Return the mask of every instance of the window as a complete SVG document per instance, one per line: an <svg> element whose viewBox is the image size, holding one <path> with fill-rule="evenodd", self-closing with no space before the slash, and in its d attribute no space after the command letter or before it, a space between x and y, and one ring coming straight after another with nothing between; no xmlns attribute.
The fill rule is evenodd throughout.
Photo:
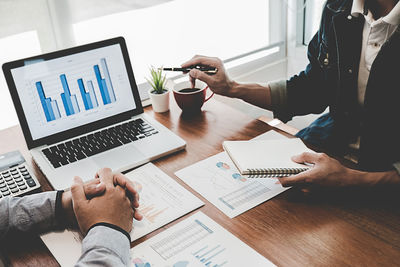
<svg viewBox="0 0 400 267"><path fill-rule="evenodd" d="M19 58L28 57L37 54L41 52L39 41L36 31L30 31L14 35L3 38L0 38L0 65L8 61ZM2 114L0 124L0 129L9 127L14 125L18 123L17 115L16 115L12 101L6 83L3 73L0 76L0 114Z"/></svg>
<svg viewBox="0 0 400 267"><path fill-rule="evenodd" d="M270 31L272 27L282 29L282 22L278 19L271 20L274 12L283 10L280 0L252 0L246 1L216 0L204 0L200 1L192 0L158 1L158 4L142 7L133 5L125 7L129 10L118 12L119 6L115 5L115 13L98 17L93 15L89 10L99 2L87 1L85 9L80 7L82 1L74 0L72 6L74 34L77 43L81 44L117 36L125 36L129 50L136 79L142 95L147 91L147 84L145 80L150 65L160 66L164 65L173 66L178 66L196 54L215 56L228 60L237 56L262 49L283 40L282 31ZM102 11L93 9L93 13Z"/></svg>
<svg viewBox="0 0 400 267"><path fill-rule="evenodd" d="M142 97L148 89L145 79L149 66L178 66L196 54L200 54L219 57L225 61L232 75L260 67L285 56L286 18L286 4L280 0L250 0L246 1L216 0L89 0L82 1L78 0L61 1L56 0L1 0L0 5L0 43L11 35L36 32L36 41L28 41L38 43L40 47L26 45L36 50L25 49L26 54L22 54L19 48L14 48L15 55L3 60L9 60L31 55L123 35L126 39L136 79ZM2 93L7 86L0 79ZM177 74L171 72L170 77Z"/></svg>

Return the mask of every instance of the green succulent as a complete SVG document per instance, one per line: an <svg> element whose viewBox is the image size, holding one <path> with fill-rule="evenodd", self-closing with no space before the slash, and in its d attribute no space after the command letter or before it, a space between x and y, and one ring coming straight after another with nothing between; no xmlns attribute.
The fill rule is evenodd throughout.
<svg viewBox="0 0 400 267"><path fill-rule="evenodd" d="M151 92L157 94L161 94L167 91L165 87L166 83L166 77L167 76L163 75L162 68L156 68L152 66L150 69L150 73L151 75L150 79L146 78L146 79L153 89Z"/></svg>

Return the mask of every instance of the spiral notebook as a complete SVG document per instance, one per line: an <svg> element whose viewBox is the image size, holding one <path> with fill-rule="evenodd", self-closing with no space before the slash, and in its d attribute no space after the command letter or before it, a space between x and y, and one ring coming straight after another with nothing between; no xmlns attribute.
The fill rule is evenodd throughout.
<svg viewBox="0 0 400 267"><path fill-rule="evenodd" d="M313 152L298 138L291 138L293 139L249 141L223 141L223 147L234 163L242 175L251 178L276 177L284 177L294 175L306 170L311 167L304 164L299 164L292 161L290 157L306 152Z"/></svg>

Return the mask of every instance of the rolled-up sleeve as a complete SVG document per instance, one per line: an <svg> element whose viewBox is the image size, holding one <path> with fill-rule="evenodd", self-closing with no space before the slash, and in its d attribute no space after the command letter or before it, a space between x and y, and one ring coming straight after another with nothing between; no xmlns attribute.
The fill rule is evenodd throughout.
<svg viewBox="0 0 400 267"><path fill-rule="evenodd" d="M395 162L393 165L393 166L399 175L400 175L400 160L399 162Z"/></svg>
<svg viewBox="0 0 400 267"><path fill-rule="evenodd" d="M285 114L290 114L293 112L288 111L287 98L287 81L285 80L278 80L280 81L275 81L271 82L268 84L270 88L271 92L271 108L274 113L274 117L279 119L282 120L286 121L287 115Z"/></svg>
<svg viewBox="0 0 400 267"><path fill-rule="evenodd" d="M2 240L8 233L13 231L22 232L38 232L38 233L47 231L58 227L58 221L56 218L56 206L57 192L53 191L54 192L47 192L21 197L6 197L0 200L0 240Z"/></svg>

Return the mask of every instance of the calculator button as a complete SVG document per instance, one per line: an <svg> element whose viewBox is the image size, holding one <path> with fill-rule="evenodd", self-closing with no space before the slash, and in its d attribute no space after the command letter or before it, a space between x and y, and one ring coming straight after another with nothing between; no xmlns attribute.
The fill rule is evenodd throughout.
<svg viewBox="0 0 400 267"><path fill-rule="evenodd" d="M12 194L13 193L17 193L19 190L20 189L16 187L16 188L11 189Z"/></svg>
<svg viewBox="0 0 400 267"><path fill-rule="evenodd" d="M18 174L13 174L14 179L15 178L17 178L21 177L20 174L16 173Z"/></svg>
<svg viewBox="0 0 400 267"><path fill-rule="evenodd" d="M10 181L8 181L7 184L10 185L14 184L16 183L12 180Z"/></svg>
<svg viewBox="0 0 400 267"><path fill-rule="evenodd" d="M29 175L24 175L24 178L25 180L32 179L32 177L28 174Z"/></svg>
<svg viewBox="0 0 400 267"><path fill-rule="evenodd" d="M8 174L8 171L6 171L1 173L4 175Z"/></svg>
<svg viewBox="0 0 400 267"><path fill-rule="evenodd" d="M8 191L8 188L6 186L5 188L1 188L0 191L4 193L4 192Z"/></svg>
<svg viewBox="0 0 400 267"><path fill-rule="evenodd" d="M15 188L18 186L15 184L15 183L8 186L10 190L11 189Z"/></svg>
<svg viewBox="0 0 400 267"><path fill-rule="evenodd" d="M30 174L26 171L21 171L22 175L27 175Z"/></svg>
<svg viewBox="0 0 400 267"><path fill-rule="evenodd" d="M17 167L21 170L23 170L27 168L24 166L21 166Z"/></svg>
<svg viewBox="0 0 400 267"><path fill-rule="evenodd" d="M6 178L10 177L10 173L7 172L5 175L3 172L3 177Z"/></svg>
<svg viewBox="0 0 400 267"><path fill-rule="evenodd" d="M27 187L24 183L23 185L19 186L20 190L24 190L28 188Z"/></svg>
<svg viewBox="0 0 400 267"><path fill-rule="evenodd" d="M2 188L6 187L6 183L0 183L0 188Z"/></svg>
<svg viewBox="0 0 400 267"><path fill-rule="evenodd" d="M12 177L8 177L4 179L6 180L4 181L8 181L7 182L12 180Z"/></svg>
<svg viewBox="0 0 400 267"><path fill-rule="evenodd" d="M27 179L26 181L29 186L30 187L34 187L36 184L34 180L32 179Z"/></svg>
<svg viewBox="0 0 400 267"><path fill-rule="evenodd" d="M14 168L9 170L12 172L16 171L16 168Z"/></svg>
<svg viewBox="0 0 400 267"><path fill-rule="evenodd" d="M14 178L15 182L20 182L24 180L21 178L15 178L15 180Z"/></svg>
<svg viewBox="0 0 400 267"><path fill-rule="evenodd" d="M4 192L3 191L3 196L7 196L10 195L10 192L8 191Z"/></svg>
<svg viewBox="0 0 400 267"><path fill-rule="evenodd" d="M24 185L25 183L23 180L22 182L18 182L17 185L20 186Z"/></svg>

